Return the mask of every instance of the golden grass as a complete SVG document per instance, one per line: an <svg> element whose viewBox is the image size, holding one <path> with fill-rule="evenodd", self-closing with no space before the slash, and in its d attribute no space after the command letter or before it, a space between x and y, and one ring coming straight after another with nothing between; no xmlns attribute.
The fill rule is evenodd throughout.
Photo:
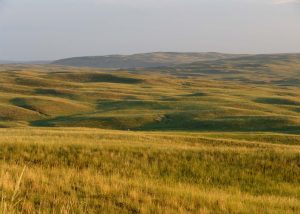
<svg viewBox="0 0 300 214"><path fill-rule="evenodd" d="M275 144L261 139L259 135L272 136L272 133L257 133L258 138L256 142L253 133L249 140L236 140L231 137L221 133L196 133L189 135L183 132L179 133L113 131L93 129L28 129L6 129L0 130L0 141L2 193L5 197L3 203L13 207L12 212L33 213L97 213L101 212L110 213L262 213L296 213L300 211L299 165L300 149L298 145ZM18 186L17 204L13 206L10 199ZM18 182L24 166L27 166L21 182ZM249 136L245 133L244 138Z"/></svg>

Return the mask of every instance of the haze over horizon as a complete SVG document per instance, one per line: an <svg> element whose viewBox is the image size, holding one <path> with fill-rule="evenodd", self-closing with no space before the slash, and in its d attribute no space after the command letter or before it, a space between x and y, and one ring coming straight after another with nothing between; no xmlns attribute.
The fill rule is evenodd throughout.
<svg viewBox="0 0 300 214"><path fill-rule="evenodd" d="M162 51L183 52L212 52L235 53L277 53L300 52L300 12L300 0L294 0L162 0L53 0L49 1L27 0L14 0L0 1L0 60L52 60L76 56L85 56L119 54L127 54Z"/></svg>

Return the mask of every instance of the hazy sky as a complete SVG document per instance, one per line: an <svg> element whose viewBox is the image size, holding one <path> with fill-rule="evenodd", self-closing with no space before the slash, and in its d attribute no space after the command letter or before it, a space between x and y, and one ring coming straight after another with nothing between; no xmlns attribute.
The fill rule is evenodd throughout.
<svg viewBox="0 0 300 214"><path fill-rule="evenodd" d="M152 0L0 0L0 59L21 60L57 59L66 57L87 55L122 54L157 51L192 51L199 52L214 51L219 52L242 53L300 52L300 0Z"/></svg>

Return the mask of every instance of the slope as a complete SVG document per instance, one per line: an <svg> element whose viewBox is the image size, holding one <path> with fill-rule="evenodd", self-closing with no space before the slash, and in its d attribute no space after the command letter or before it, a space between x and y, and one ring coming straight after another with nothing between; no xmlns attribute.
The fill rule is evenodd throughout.
<svg viewBox="0 0 300 214"><path fill-rule="evenodd" d="M58 60L53 62L53 64L62 65L82 67L88 67L111 68L126 68L149 67L153 67L168 66L185 63L189 63L199 61L207 61L221 59L238 57L242 55L227 54L217 53L187 53L165 52L154 52L156 53L151 53L128 55L118 55L98 56L80 57L70 58Z"/></svg>

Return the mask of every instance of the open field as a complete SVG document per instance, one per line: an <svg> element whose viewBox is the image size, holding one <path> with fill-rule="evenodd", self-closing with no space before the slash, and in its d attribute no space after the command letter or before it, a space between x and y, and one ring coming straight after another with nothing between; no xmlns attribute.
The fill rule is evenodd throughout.
<svg viewBox="0 0 300 214"><path fill-rule="evenodd" d="M6 204L8 210L15 203L13 210L18 210L24 213L32 213L39 210L43 213L97 213L101 212L144 213L154 212L159 213L263 213L299 213L300 175L300 137L296 135L280 135L281 142L271 143L277 136L271 133L253 133L248 137L247 133L240 133L236 136L227 136L219 137L224 133L195 133L191 134L184 132L135 132L89 129L37 128L33 129L6 129L0 130L1 178L1 187L4 200L2 206ZM10 201L21 173L24 166L26 166L17 195ZM244 138L238 140L233 138Z"/></svg>
<svg viewBox="0 0 300 214"><path fill-rule="evenodd" d="M164 68L121 70L111 70L87 68L77 68L49 65L0 65L0 195L0 213L272 213L300 213L300 89L298 83L300 79L300 55L281 55L221 60Z"/></svg>

